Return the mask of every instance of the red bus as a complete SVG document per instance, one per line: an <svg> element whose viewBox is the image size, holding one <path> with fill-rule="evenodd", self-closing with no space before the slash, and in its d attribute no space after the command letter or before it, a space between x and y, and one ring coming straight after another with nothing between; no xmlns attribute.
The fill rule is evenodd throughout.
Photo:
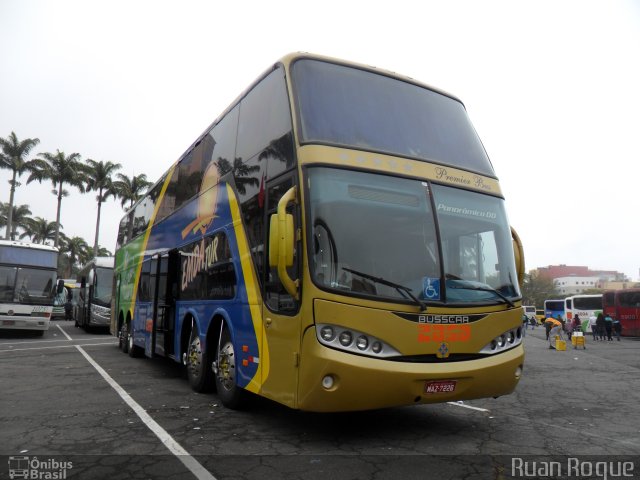
<svg viewBox="0 0 640 480"><path fill-rule="evenodd" d="M640 289L631 289L608 291L604 292L603 297L603 310L605 314L609 314L620 320L622 327L622 336L640 336Z"/></svg>

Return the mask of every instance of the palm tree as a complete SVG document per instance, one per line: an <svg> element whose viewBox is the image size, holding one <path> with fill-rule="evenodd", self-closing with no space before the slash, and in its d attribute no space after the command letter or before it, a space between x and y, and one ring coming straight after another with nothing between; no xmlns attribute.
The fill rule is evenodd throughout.
<svg viewBox="0 0 640 480"><path fill-rule="evenodd" d="M250 185L257 187L260 183L258 179L254 177L250 177L249 175L261 169L258 165L250 166L242 162L242 158L235 158L232 166L226 158L219 157L217 162L215 163L218 170L219 175L222 176L229 171L233 169L233 174L237 191L242 195L246 194L246 187Z"/></svg>
<svg viewBox="0 0 640 480"><path fill-rule="evenodd" d="M141 174L130 178L123 174L119 173L116 175L119 180L112 183L117 196L121 199L121 204L124 210L125 209L131 208L135 202L143 196L147 188L151 186L152 182L147 181L147 178L145 174ZM129 206L125 207L126 202L129 202Z"/></svg>
<svg viewBox="0 0 640 480"><path fill-rule="evenodd" d="M77 236L70 238L64 237L65 241L61 243L60 253L64 255L68 262L66 268L64 278L70 278L73 272L74 268L78 263L82 264L87 257L87 253L89 249L87 242L82 238Z"/></svg>
<svg viewBox="0 0 640 480"><path fill-rule="evenodd" d="M6 226L5 239L8 239L12 230L13 218L13 209L15 188L21 184L16 180L28 169L30 162L25 159L33 147L39 143L39 139L36 138L19 141L13 130L7 139L0 138L0 146L2 149L0 156L0 168L12 170L12 180L8 181L11 186L10 190L9 205L9 214Z"/></svg>
<svg viewBox="0 0 640 480"><path fill-rule="evenodd" d="M9 233L9 237L11 240L15 240L18 228L27 229L31 213L29 206L25 205L13 206L11 208L9 203L0 202L0 227L6 226ZM8 226L10 221L12 222L10 232Z"/></svg>
<svg viewBox="0 0 640 480"><path fill-rule="evenodd" d="M28 219L24 228L24 233L20 234L20 238L30 237L32 242L37 243L45 244L47 241L55 239L55 234L57 226L56 222L50 222L41 217L37 217ZM59 228L63 228L61 224Z"/></svg>
<svg viewBox="0 0 640 480"><path fill-rule="evenodd" d="M86 191L94 190L98 193L96 197L98 204L97 217L94 243L93 250L98 251L99 232L101 212L101 204L111 195L116 196L116 191L114 188L114 183L111 178L114 172L122 167L120 164L107 161L106 163L101 161L97 162L91 159L87 159L86 164L84 168L86 177Z"/></svg>
<svg viewBox="0 0 640 480"><path fill-rule="evenodd" d="M35 180L39 181L40 183L44 180L50 180L54 188L53 193L57 195L56 233L54 243L54 247L58 247L59 241L59 233L62 197L68 193L62 188L65 183L77 187L80 191L84 193L84 176L82 167L80 163L80 154L74 152L68 156L58 150L56 154L48 153L40 153L38 158L32 160L29 169L31 173L27 180L27 184Z"/></svg>

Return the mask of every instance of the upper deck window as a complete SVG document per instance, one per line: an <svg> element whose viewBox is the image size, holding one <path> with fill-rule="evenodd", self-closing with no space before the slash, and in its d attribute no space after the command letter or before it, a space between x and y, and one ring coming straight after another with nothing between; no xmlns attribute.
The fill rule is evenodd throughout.
<svg viewBox="0 0 640 480"><path fill-rule="evenodd" d="M455 167L495 178L492 166L462 104L457 100L432 90L388 76L350 67L314 60L304 59L296 62L292 70L300 121L300 137L302 143L323 143L355 147L360 149L404 156Z"/></svg>

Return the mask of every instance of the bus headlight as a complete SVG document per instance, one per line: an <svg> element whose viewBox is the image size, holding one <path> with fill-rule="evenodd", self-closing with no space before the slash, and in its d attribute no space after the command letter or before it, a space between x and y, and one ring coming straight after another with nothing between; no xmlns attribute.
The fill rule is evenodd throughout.
<svg viewBox="0 0 640 480"><path fill-rule="evenodd" d="M520 327L509 330L497 336L481 349L479 353L486 354L492 354L499 353L508 349L510 349L516 346L522 342L522 335Z"/></svg>
<svg viewBox="0 0 640 480"><path fill-rule="evenodd" d="M351 329L329 324L318 324L316 327L316 336L319 342L324 345L336 349L374 357L386 357L399 356L400 354L396 349L379 339L371 335Z"/></svg>
<svg viewBox="0 0 640 480"><path fill-rule="evenodd" d="M322 339L328 342L332 341L335 337L335 333L334 329L330 326L325 326L320 329L320 334L322 338Z"/></svg>
<svg viewBox="0 0 640 480"><path fill-rule="evenodd" d="M342 331L339 336L339 340L342 345L346 347L350 345L352 341L352 333L349 331Z"/></svg>

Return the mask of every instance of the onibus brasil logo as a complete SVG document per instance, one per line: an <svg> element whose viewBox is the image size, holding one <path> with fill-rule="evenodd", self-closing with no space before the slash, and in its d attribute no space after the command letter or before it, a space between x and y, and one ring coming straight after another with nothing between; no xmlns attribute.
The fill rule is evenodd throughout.
<svg viewBox="0 0 640 480"><path fill-rule="evenodd" d="M72 462L61 461L49 458L50 459L41 460L36 457L31 458L27 456L10 456L8 460L9 476L10 479L28 479L51 480L63 480L67 478L67 471L73 468Z"/></svg>

